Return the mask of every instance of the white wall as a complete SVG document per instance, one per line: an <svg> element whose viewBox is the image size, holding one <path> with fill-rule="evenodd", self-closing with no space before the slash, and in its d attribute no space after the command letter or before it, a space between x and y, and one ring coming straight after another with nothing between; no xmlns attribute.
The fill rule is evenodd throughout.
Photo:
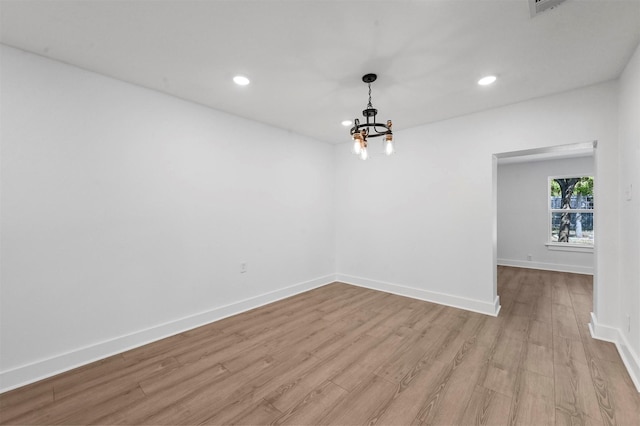
<svg viewBox="0 0 640 426"><path fill-rule="evenodd" d="M6 389L215 319L332 281L335 272L333 230L333 150L332 146L4 46L1 46L2 238L0 388ZM248 272L240 274L240 262L248 262Z"/></svg>
<svg viewBox="0 0 640 426"><path fill-rule="evenodd" d="M620 146L619 157L620 165L619 169L620 183L619 199L620 215L620 296L618 300L606 298L603 302L619 306L619 313L612 325L618 329L617 342L623 358L634 378L637 387L640 392L640 45L620 78L619 113L619 136ZM628 323L627 314L631 318ZM627 191L631 193L629 198Z"/></svg>
<svg viewBox="0 0 640 426"><path fill-rule="evenodd" d="M571 175L580 176L592 176L594 172L593 156L503 164L498 164L497 197L498 208L497 213L497 250L498 264L502 265L593 274L593 251L565 251L551 250L545 245L549 238L549 200L548 177L553 176ZM531 255L530 261L527 255Z"/></svg>
<svg viewBox="0 0 640 426"><path fill-rule="evenodd" d="M610 82L406 130L394 132L398 151L392 158L373 158L364 163L349 153L351 147L345 143L336 150L336 248L338 278L345 281L423 298L495 314L494 258L493 154L598 140L596 171L601 220L596 223L601 251L597 261L600 285L617 297L618 244L617 109L617 83ZM607 320L616 314L616 306L602 305L600 314ZM396 128L402 129L401 117L395 117ZM491 90L501 90L499 84Z"/></svg>

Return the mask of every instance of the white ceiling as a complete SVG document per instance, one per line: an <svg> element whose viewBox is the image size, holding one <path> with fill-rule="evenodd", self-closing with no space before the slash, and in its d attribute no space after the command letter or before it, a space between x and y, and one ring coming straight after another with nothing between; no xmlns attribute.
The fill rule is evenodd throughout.
<svg viewBox="0 0 640 426"><path fill-rule="evenodd" d="M118 1L112 0L56 1L2 0L0 4L2 43L218 109L333 143L349 141L348 132L339 122L359 116L367 101L367 86L360 80L364 73L378 73L378 80L373 85L373 104L379 111L379 121L393 119L394 131L617 78L640 41L640 0L619 1L569 0L554 9L530 19L528 0L320 1L186 1ZM499 76L497 83L489 87L477 86L476 81L487 73ZM252 84L246 87L235 86L230 79L238 73L251 77Z"/></svg>

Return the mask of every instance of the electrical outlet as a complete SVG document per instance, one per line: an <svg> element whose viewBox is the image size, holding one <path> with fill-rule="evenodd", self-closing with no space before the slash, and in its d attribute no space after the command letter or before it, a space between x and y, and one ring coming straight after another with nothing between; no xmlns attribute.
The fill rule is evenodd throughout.
<svg viewBox="0 0 640 426"><path fill-rule="evenodd" d="M530 261L532 260L532 255L530 254L527 255L527 260Z"/></svg>
<svg viewBox="0 0 640 426"><path fill-rule="evenodd" d="M626 315L627 324L627 328L628 332L631 332L631 319L629 314Z"/></svg>
<svg viewBox="0 0 640 426"><path fill-rule="evenodd" d="M242 262L241 264L240 262L240 273L246 273L247 271L247 264L246 262Z"/></svg>

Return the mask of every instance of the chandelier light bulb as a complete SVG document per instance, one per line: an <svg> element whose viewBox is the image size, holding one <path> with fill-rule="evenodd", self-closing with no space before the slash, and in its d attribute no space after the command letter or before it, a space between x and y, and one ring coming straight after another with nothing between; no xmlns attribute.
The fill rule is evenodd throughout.
<svg viewBox="0 0 640 426"><path fill-rule="evenodd" d="M359 155L361 152L361 146L360 141L356 139L355 141L354 139L353 152L354 154Z"/></svg>
<svg viewBox="0 0 640 426"><path fill-rule="evenodd" d="M367 160L368 158L368 151L366 147L362 147L364 148L361 148L360 157L362 160Z"/></svg>
<svg viewBox="0 0 640 426"><path fill-rule="evenodd" d="M387 139L385 143L385 151L386 155L392 155L394 152L394 148L393 143L391 139Z"/></svg>

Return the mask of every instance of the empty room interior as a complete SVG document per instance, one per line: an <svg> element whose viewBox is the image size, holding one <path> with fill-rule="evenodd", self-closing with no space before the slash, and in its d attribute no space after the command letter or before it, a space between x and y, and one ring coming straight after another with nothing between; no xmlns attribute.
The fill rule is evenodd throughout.
<svg viewBox="0 0 640 426"><path fill-rule="evenodd" d="M640 0L366 1L222 1L0 0L0 234L0 424L422 424L437 425L502 424L640 424Z"/></svg>

